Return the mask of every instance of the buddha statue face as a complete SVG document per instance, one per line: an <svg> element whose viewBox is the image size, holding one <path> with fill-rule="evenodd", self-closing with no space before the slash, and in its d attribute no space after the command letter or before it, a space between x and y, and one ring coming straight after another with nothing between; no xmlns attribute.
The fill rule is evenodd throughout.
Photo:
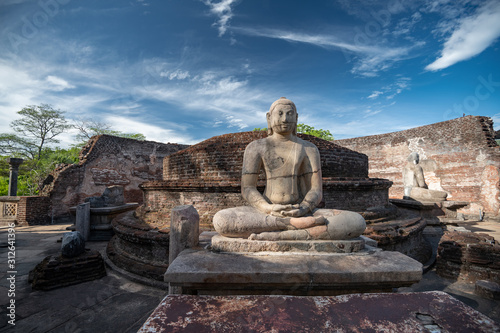
<svg viewBox="0 0 500 333"><path fill-rule="evenodd" d="M408 162L409 162L416 165L419 164L419 154L416 152L412 152L408 157Z"/></svg>
<svg viewBox="0 0 500 333"><path fill-rule="evenodd" d="M267 114L268 130L268 135L272 135L273 133L284 134L292 134L296 135L298 115L295 107L294 103L282 97L282 98L278 100L271 106L270 110Z"/></svg>

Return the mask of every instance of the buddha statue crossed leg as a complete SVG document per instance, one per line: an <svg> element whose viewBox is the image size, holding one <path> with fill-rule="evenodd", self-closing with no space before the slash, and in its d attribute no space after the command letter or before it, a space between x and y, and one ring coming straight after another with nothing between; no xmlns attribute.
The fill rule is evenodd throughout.
<svg viewBox="0 0 500 333"><path fill-rule="evenodd" d="M224 237L243 237L255 240L339 240L355 238L361 235L365 229L366 223L362 216L354 212L329 209L316 209L322 198L322 181L320 155L316 145L297 137L296 132L298 115L294 103L283 97L273 103L267 115L268 129L268 137L250 143L245 150L243 162L241 188L243 198L252 206L236 207L219 211L213 218L214 228ZM263 195L256 188L259 172L263 168L266 175L266 186Z"/></svg>

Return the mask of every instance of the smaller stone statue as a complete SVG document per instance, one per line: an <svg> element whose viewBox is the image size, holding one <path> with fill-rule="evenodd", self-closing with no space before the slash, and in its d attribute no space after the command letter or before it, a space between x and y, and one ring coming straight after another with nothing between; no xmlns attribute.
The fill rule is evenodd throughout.
<svg viewBox="0 0 500 333"><path fill-rule="evenodd" d="M414 199L420 201L446 201L447 193L443 191L433 190L429 189L425 181L423 169L419 163L419 154L416 152L412 152L408 157L408 161L403 171L404 199Z"/></svg>

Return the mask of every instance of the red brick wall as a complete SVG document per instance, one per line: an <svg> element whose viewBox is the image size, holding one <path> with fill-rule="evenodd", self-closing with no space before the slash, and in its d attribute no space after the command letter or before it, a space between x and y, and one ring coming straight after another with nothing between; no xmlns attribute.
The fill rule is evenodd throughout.
<svg viewBox="0 0 500 333"><path fill-rule="evenodd" d="M500 149L494 140L494 133L491 119L486 117L472 116L467 116L451 120L398 132L335 141L340 145L365 154L369 156L369 176L376 178L385 178L395 182L388 193L392 197L401 198L403 194L402 173L408 155L414 151L419 153L425 173L426 180L431 188L444 190L450 194L448 200L467 201L470 205L462 210L463 213L477 216L480 209L491 215L500 215L500 189L499 185L500 173Z"/></svg>
<svg viewBox="0 0 500 333"><path fill-rule="evenodd" d="M83 202L85 198L93 196L100 196L107 187L113 185L123 185L125 202L137 202L142 203L143 195L138 185L146 181L159 180L162 176L162 162L164 157L187 147L187 145L167 144L149 141L141 141L105 135L100 135L92 138L80 153L80 160L78 164L61 166L53 172L45 182L45 185L41 191L42 195L49 196L53 205L56 218L64 217L69 215L69 208Z"/></svg>
<svg viewBox="0 0 500 333"><path fill-rule="evenodd" d="M187 183L194 180L199 181L222 182L240 182L244 150L249 143L267 136L265 131L233 133L214 137L165 158L163 166L163 180L181 180ZM366 178L368 173L368 160L366 156L328 141L317 138L309 135L299 134L300 138L312 142L318 147L321 157L323 177L351 177Z"/></svg>
<svg viewBox="0 0 500 333"><path fill-rule="evenodd" d="M154 182L147 182L141 185L144 192L144 207L141 208L142 216L145 222L161 229L170 226L170 212L172 208L181 205L193 205L198 211L200 218L200 225L204 227L212 227L212 217L220 210L228 208L248 205L241 195L240 182L226 182L224 186L219 182L193 182L185 186L183 181L156 181ZM324 192L324 207L329 208L343 209L363 212L369 207L388 205L388 189L392 182L381 179L325 178L323 186ZM259 186L259 190L263 191L263 186Z"/></svg>
<svg viewBox="0 0 500 333"><path fill-rule="evenodd" d="M51 222L51 203L49 197L39 196L21 196L18 204L17 221L19 225L34 225L47 224Z"/></svg>

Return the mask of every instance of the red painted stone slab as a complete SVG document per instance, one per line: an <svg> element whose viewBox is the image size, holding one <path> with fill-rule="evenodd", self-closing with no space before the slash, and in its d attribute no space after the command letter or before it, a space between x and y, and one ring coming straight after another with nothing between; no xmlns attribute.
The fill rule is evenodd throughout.
<svg viewBox="0 0 500 333"><path fill-rule="evenodd" d="M138 332L273 332L489 332L500 332L500 326L492 320L445 293L433 292L395 294L354 294L331 297L259 296L206 296L172 295L166 297L156 309Z"/></svg>

